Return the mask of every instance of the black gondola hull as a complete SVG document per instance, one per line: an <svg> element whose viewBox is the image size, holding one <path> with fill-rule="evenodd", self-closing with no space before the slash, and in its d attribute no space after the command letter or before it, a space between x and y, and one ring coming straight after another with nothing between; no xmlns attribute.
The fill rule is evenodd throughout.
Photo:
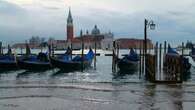
<svg viewBox="0 0 195 110"><path fill-rule="evenodd" d="M40 71L43 70L47 70L52 68L51 64L48 62L34 62L22 61L18 60L18 64L19 68L29 70L35 71L39 71L40 69Z"/></svg>
<svg viewBox="0 0 195 110"><path fill-rule="evenodd" d="M16 62L15 61L11 62L8 62L0 61L0 70L13 70L18 68Z"/></svg>
<svg viewBox="0 0 195 110"><path fill-rule="evenodd" d="M120 72L125 73L123 72L130 73L134 73L138 68L138 62L134 62L128 61L128 62L120 60L119 60L117 64Z"/></svg>
<svg viewBox="0 0 195 110"><path fill-rule="evenodd" d="M56 67L64 71L67 71L68 72L80 70L90 67L91 63L92 62L87 61L83 62L83 65L82 62L76 62L72 61L68 62L64 62L54 58L50 58L50 61L53 67Z"/></svg>

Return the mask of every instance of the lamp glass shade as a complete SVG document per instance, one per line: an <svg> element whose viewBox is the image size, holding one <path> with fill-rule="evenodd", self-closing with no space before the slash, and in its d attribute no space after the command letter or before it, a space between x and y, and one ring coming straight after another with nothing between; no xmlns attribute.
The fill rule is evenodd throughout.
<svg viewBox="0 0 195 110"><path fill-rule="evenodd" d="M153 30L154 30L156 25L152 22L150 25L150 29Z"/></svg>

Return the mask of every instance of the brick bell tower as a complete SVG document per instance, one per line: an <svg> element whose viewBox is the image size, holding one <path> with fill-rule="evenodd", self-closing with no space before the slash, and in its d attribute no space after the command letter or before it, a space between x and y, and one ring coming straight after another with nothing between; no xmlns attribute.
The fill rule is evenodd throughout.
<svg viewBox="0 0 195 110"><path fill-rule="evenodd" d="M73 21L70 8L69 7L69 11L67 21L67 40L71 42L73 40L74 32L73 25Z"/></svg>

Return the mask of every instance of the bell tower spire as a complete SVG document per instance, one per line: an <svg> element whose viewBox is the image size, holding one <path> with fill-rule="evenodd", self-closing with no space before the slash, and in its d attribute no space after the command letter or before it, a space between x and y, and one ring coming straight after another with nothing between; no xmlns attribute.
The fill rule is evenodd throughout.
<svg viewBox="0 0 195 110"><path fill-rule="evenodd" d="M70 7L69 6L69 11L67 21L67 25L73 25L73 20Z"/></svg>
<svg viewBox="0 0 195 110"><path fill-rule="evenodd" d="M69 6L69 11L67 21L67 39L68 41L72 41L74 34L73 21L73 20L70 7Z"/></svg>

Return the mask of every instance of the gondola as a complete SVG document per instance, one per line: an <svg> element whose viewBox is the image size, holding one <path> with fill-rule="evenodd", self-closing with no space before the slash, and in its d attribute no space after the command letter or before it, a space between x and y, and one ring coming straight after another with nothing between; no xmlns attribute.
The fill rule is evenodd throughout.
<svg viewBox="0 0 195 110"><path fill-rule="evenodd" d="M36 71L47 70L52 68L52 67L50 63L48 57L49 56L45 53L40 52L38 55L23 56L19 58L18 57L17 63L19 67L19 68L29 70Z"/></svg>
<svg viewBox="0 0 195 110"><path fill-rule="evenodd" d="M1 56L0 57L0 70L10 70L17 69L17 64L16 63L15 56L13 55L3 55Z"/></svg>
<svg viewBox="0 0 195 110"><path fill-rule="evenodd" d="M183 72L186 73L190 72L191 64L189 63L189 59L184 57L182 57L182 64L184 68L182 69L184 69ZM170 47L172 46L168 45L168 53L167 51L166 56L180 56L178 52L172 48ZM166 62L165 60L165 64L166 66Z"/></svg>
<svg viewBox="0 0 195 110"><path fill-rule="evenodd" d="M32 55L30 51L30 49L27 43L26 46L26 55L22 56L17 59L17 63L19 67L19 68L28 70L37 71L47 70L52 68L51 64L50 63L49 58L47 54L47 53L40 52L38 55Z"/></svg>
<svg viewBox="0 0 195 110"><path fill-rule="evenodd" d="M78 55L74 57L71 60L71 55L69 54L65 54L59 57L50 57L50 61L52 65L53 66L58 68L66 72L68 72L80 70L85 69L91 66L92 61L94 57L94 53L91 48L88 53L82 57Z"/></svg>
<svg viewBox="0 0 195 110"><path fill-rule="evenodd" d="M195 48L193 46L190 53L190 55L195 62Z"/></svg>
<svg viewBox="0 0 195 110"><path fill-rule="evenodd" d="M5 71L7 71L17 69L16 57L12 54L12 52L10 46L8 44L8 50L7 54L4 55L0 55L0 70Z"/></svg>
<svg viewBox="0 0 195 110"><path fill-rule="evenodd" d="M130 49L130 50L129 54L124 56L124 57L120 59L118 57L117 64L120 72L126 72L131 73L132 72L133 74L136 69L137 71L139 59L139 55L133 50L135 49Z"/></svg>

